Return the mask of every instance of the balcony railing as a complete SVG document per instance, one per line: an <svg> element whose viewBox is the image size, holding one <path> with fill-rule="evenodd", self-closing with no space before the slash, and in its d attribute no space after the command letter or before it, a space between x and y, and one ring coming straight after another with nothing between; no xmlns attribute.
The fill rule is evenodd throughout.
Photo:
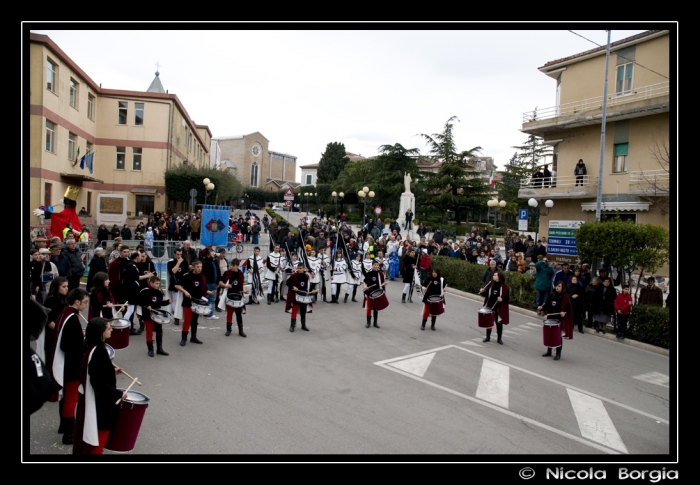
<svg viewBox="0 0 700 485"><path fill-rule="evenodd" d="M579 190L585 192L589 189L597 187L597 177L593 177L589 175L580 176L578 180L576 176L572 175L570 176L560 176L544 178L534 178L530 177L522 180L519 188L538 189L549 189L553 188L576 191Z"/></svg>
<svg viewBox="0 0 700 485"><path fill-rule="evenodd" d="M629 173L629 192L634 193L650 195L661 193L666 194L669 190L670 179L669 172L660 168L659 170L635 171Z"/></svg>
<svg viewBox="0 0 700 485"><path fill-rule="evenodd" d="M527 123L535 121L540 121L561 116L574 115L577 113L598 109L602 109L603 100L603 96L598 96L593 98L562 104L561 105L524 113L522 122ZM608 101L607 106L610 107L669 94L669 81L646 86L617 93L608 94Z"/></svg>

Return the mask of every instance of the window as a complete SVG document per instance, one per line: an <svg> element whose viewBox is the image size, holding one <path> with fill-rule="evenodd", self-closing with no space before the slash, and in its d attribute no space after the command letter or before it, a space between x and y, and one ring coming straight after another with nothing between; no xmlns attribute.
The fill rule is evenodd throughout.
<svg viewBox="0 0 700 485"><path fill-rule="evenodd" d="M144 114L144 103L135 103L135 117L134 124L137 126L143 126Z"/></svg>
<svg viewBox="0 0 700 485"><path fill-rule="evenodd" d="M141 170L141 166L142 148L133 148L132 166L132 170L139 171Z"/></svg>
<svg viewBox="0 0 700 485"><path fill-rule="evenodd" d="M77 109L78 107L78 84L75 80L71 78L70 81L70 85L69 98L70 106Z"/></svg>
<svg viewBox="0 0 700 485"><path fill-rule="evenodd" d="M254 162L251 167L251 169L250 186L255 187L259 186L258 185L258 164Z"/></svg>
<svg viewBox="0 0 700 485"><path fill-rule="evenodd" d="M47 59L47 77L46 88L50 91L54 93L56 92L56 81L57 77L56 72L56 64L51 61L52 60Z"/></svg>
<svg viewBox="0 0 700 485"><path fill-rule="evenodd" d="M88 94L88 102L87 115L90 120L94 120L94 112L95 107L94 105L95 101L95 97L91 94Z"/></svg>
<svg viewBox="0 0 700 485"><path fill-rule="evenodd" d="M92 214L91 210L92 202L92 192L90 191L87 192L87 197L86 210L88 214Z"/></svg>
<svg viewBox="0 0 700 485"><path fill-rule="evenodd" d="M87 155L88 154L92 151L93 147L93 144L89 142L86 142L86 150L85 154Z"/></svg>
<svg viewBox="0 0 700 485"><path fill-rule="evenodd" d="M616 87L616 94L630 94L632 87L633 63L626 64L617 66Z"/></svg>
<svg viewBox="0 0 700 485"><path fill-rule="evenodd" d="M188 134L189 132L187 127L185 127L184 132L183 145L184 143L185 148L187 148L188 144Z"/></svg>
<svg viewBox="0 0 700 485"><path fill-rule="evenodd" d="M127 115L128 103L126 102L118 102L118 124L122 125L126 125L127 123Z"/></svg>
<svg viewBox="0 0 700 485"><path fill-rule="evenodd" d="M49 152L55 153L55 135L56 125L52 122L47 119L46 122L46 131L45 150Z"/></svg>
<svg viewBox="0 0 700 485"><path fill-rule="evenodd" d="M118 147L120 146L116 147L116 169L119 170L124 170L125 168L125 147Z"/></svg>
<svg viewBox="0 0 700 485"><path fill-rule="evenodd" d="M306 180L305 185L312 185L312 176L311 174L307 174L306 176Z"/></svg>
<svg viewBox="0 0 700 485"><path fill-rule="evenodd" d="M628 147L628 143L614 144L613 173L623 173L627 172L627 163Z"/></svg>
<svg viewBox="0 0 700 485"><path fill-rule="evenodd" d="M77 137L74 133L69 133L68 146L68 159L72 161L75 159L76 153L76 147Z"/></svg>

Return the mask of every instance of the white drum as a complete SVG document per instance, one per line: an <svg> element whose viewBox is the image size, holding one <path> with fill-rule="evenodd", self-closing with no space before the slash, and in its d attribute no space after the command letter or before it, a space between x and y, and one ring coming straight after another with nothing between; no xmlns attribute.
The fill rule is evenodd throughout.
<svg viewBox="0 0 700 485"><path fill-rule="evenodd" d="M151 318L155 323L164 324L170 324L172 321L172 316L170 312L163 310L151 310Z"/></svg>
<svg viewBox="0 0 700 485"><path fill-rule="evenodd" d="M308 294L304 295L297 293L296 298L296 302L299 303L304 304L308 304L313 303L314 299L314 297L312 294Z"/></svg>
<svg viewBox="0 0 700 485"><path fill-rule="evenodd" d="M194 297L191 301L191 311L200 315L208 315L211 311L208 301L205 299L194 299Z"/></svg>
<svg viewBox="0 0 700 485"><path fill-rule="evenodd" d="M226 296L225 302L227 306L235 308L242 308L245 304L245 299L243 298L243 294L239 293L231 293Z"/></svg>

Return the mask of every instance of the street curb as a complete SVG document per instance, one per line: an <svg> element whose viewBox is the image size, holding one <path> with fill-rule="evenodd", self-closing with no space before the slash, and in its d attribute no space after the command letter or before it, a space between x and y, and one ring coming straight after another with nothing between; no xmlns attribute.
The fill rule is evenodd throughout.
<svg viewBox="0 0 700 485"><path fill-rule="evenodd" d="M622 340L616 338L613 334L609 333L605 334L597 333L592 329L583 327L584 333L597 337L604 338L617 343L628 345L662 355L666 356L670 356L669 350L664 348L626 338ZM444 291L478 302L483 303L483 298L477 295L448 287ZM541 321L541 316L538 316L536 312L511 305L509 308L510 312L517 313L531 317L538 321Z"/></svg>

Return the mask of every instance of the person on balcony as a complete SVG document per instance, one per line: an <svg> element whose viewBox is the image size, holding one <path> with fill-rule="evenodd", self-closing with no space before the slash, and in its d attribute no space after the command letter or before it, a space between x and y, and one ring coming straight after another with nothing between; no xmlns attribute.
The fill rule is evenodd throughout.
<svg viewBox="0 0 700 485"><path fill-rule="evenodd" d="M581 158L575 167L574 171L575 177L576 183L575 181L575 186L584 186L584 178L587 174L586 166Z"/></svg>
<svg viewBox="0 0 700 485"><path fill-rule="evenodd" d="M549 170L547 165L545 165L544 168L543 175L544 187L550 187L552 184L552 174Z"/></svg>
<svg viewBox="0 0 700 485"><path fill-rule="evenodd" d="M544 175L540 166L537 171L532 176L532 184L534 188L541 188L543 184L543 181Z"/></svg>

